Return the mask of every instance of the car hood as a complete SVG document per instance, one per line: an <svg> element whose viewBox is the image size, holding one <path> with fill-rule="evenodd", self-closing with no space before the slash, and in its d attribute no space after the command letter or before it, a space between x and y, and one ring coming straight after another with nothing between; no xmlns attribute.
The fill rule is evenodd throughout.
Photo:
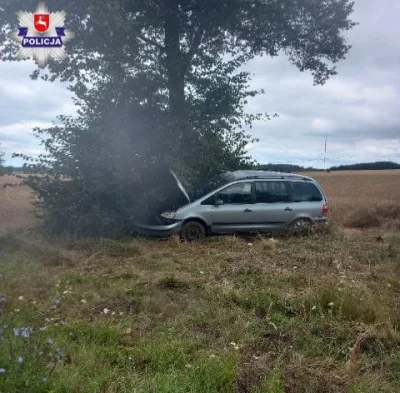
<svg viewBox="0 0 400 393"><path fill-rule="evenodd" d="M189 195L184 187L182 183L176 174L171 170L170 171L171 175L173 176L177 184L177 185L187 200L188 203L190 203L190 199Z"/></svg>

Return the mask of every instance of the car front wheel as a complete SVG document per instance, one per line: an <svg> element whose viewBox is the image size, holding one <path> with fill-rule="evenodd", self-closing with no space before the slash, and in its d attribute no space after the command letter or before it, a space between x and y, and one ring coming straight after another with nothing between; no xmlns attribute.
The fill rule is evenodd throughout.
<svg viewBox="0 0 400 393"><path fill-rule="evenodd" d="M182 227L180 236L182 240L190 241L199 240L205 238L206 234L206 230L203 224L197 221L191 220L186 222L185 222Z"/></svg>

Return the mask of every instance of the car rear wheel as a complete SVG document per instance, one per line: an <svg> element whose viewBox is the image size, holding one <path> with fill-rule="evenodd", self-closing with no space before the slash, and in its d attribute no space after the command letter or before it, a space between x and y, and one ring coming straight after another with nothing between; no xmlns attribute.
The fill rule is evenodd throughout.
<svg viewBox="0 0 400 393"><path fill-rule="evenodd" d="M288 229L290 233L295 234L310 234L313 228L313 224L311 220L304 218L299 218L292 222Z"/></svg>
<svg viewBox="0 0 400 393"><path fill-rule="evenodd" d="M183 224L180 235L182 240L190 241L199 240L205 238L206 234L206 230L203 224L197 221L191 220Z"/></svg>

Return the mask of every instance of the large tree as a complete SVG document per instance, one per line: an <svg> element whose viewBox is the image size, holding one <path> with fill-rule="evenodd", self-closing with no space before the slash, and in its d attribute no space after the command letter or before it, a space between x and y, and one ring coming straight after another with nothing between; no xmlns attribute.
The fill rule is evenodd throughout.
<svg viewBox="0 0 400 393"><path fill-rule="evenodd" d="M35 72L33 78L68 81L80 107L78 119L61 118L62 123L42 133L48 154L41 161L53 170L51 178L36 185L48 209L69 206L68 217L85 215L94 200L98 200L97 216L102 220L105 205L109 207L116 187L124 198L119 204L119 217L127 218L145 210L139 201L150 203L145 190L154 189L161 182L148 180L156 162L175 169L193 186L200 183L218 169L234 169L247 164L246 145L249 139L244 130L259 114L245 114L244 108L248 98L259 92L249 90L249 73L242 68L254 56L285 56L302 71L311 71L315 84L322 84L336 72L335 63L344 58L349 49L344 33L355 25L349 18L354 4L348 0L84 0L77 1L55 0L48 4L55 11L62 9L67 12L67 27L76 33L76 38L68 44L69 59L60 62L52 60L45 72ZM4 33L16 27L15 11L34 10L37 1L5 0L1 6L0 25ZM5 40L4 34L0 45L4 45L3 58L15 60L17 44ZM57 202L63 188L76 186L76 192L68 194L72 200ZM63 175L69 176L71 182L56 181ZM88 201L84 209L81 200ZM135 205L141 208L124 208Z"/></svg>

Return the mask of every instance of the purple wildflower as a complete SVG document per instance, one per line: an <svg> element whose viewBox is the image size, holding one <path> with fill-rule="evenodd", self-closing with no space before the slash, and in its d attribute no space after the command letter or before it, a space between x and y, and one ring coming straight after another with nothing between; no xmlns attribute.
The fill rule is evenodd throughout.
<svg viewBox="0 0 400 393"><path fill-rule="evenodd" d="M21 336L25 338L29 338L30 336L33 332L33 328L29 327L30 328L22 328L21 332Z"/></svg>
<svg viewBox="0 0 400 393"><path fill-rule="evenodd" d="M5 294L1 294L0 297L0 302L6 302L6 295Z"/></svg>
<svg viewBox="0 0 400 393"><path fill-rule="evenodd" d="M4 336L0 336L0 342L4 341L5 340Z"/></svg>
<svg viewBox="0 0 400 393"><path fill-rule="evenodd" d="M0 308L0 315L3 311L2 308Z"/></svg>
<svg viewBox="0 0 400 393"><path fill-rule="evenodd" d="M48 343L52 345L53 343L54 345L54 339L50 338L48 339Z"/></svg>
<svg viewBox="0 0 400 393"><path fill-rule="evenodd" d="M6 371L6 369L4 368L0 368L0 374L4 374Z"/></svg>
<svg viewBox="0 0 400 393"><path fill-rule="evenodd" d="M61 300L60 299L56 299L55 302L56 304L60 304Z"/></svg>
<svg viewBox="0 0 400 393"><path fill-rule="evenodd" d="M20 330L17 328L13 328L13 331L15 336L19 336L20 334Z"/></svg>
<svg viewBox="0 0 400 393"><path fill-rule="evenodd" d="M21 355L19 358L18 356L18 361L20 364L24 363L24 359Z"/></svg>

